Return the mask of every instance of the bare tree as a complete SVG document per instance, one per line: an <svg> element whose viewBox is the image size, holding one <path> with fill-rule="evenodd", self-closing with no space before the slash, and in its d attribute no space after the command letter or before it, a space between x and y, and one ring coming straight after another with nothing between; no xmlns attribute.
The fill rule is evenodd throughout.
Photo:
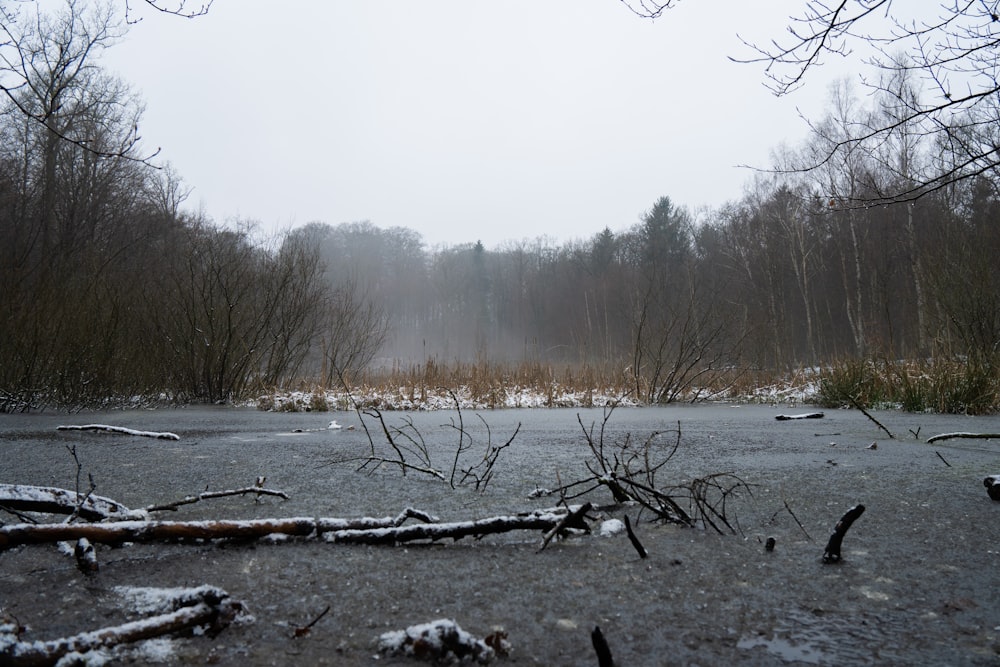
<svg viewBox="0 0 1000 667"><path fill-rule="evenodd" d="M1000 165L1000 150L995 131L1000 118L1000 57L1000 9L995 1L969 0L927 3L894 3L890 0L804 0L800 15L790 17L786 35L762 43L743 38L751 53L734 61L764 64L767 86L779 97L799 88L828 57L854 58L871 71L864 84L879 94L896 99L898 112L875 124L857 123L802 169L816 168L851 152L861 144L881 144L903 128L912 137L920 137L946 148L951 157L914 179L894 181L883 190L858 192L851 198L840 198L837 205L859 207L875 203L910 202L960 181L995 172ZM633 13L646 18L656 18L680 1L621 0ZM919 83L919 96L895 84L902 76Z"/></svg>

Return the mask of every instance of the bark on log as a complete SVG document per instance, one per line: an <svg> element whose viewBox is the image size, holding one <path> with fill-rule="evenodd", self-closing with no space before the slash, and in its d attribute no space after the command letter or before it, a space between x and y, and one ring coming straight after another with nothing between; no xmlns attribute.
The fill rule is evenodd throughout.
<svg viewBox="0 0 1000 667"><path fill-rule="evenodd" d="M825 417L823 412L814 412L812 413L808 413L793 415L777 415L774 419L781 421L807 419L816 419Z"/></svg>

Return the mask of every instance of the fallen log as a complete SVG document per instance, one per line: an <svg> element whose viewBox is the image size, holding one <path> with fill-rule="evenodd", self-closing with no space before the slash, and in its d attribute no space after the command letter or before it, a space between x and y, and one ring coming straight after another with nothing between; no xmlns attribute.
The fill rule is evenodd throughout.
<svg viewBox="0 0 1000 667"><path fill-rule="evenodd" d="M396 517L347 519L300 517L250 520L182 521L123 521L93 524L13 524L0 527L0 551L21 545L73 541L85 538L93 543L116 544L131 542L230 540L255 540L271 535L282 535L307 538L316 537L332 543L359 544L397 544L419 540L460 539L467 536L475 537L518 530L551 530L580 507L539 510L522 514L459 522L435 523L437 519L428 513L408 508ZM422 524L401 525L410 518L429 522Z"/></svg>
<svg viewBox="0 0 1000 667"><path fill-rule="evenodd" d="M75 514L86 521L98 521L108 519L116 519L141 518L141 513L136 513L114 500L90 494L85 496L69 490L51 487L11 484L0 484L0 509L9 509L15 511L71 515Z"/></svg>
<svg viewBox="0 0 1000 667"><path fill-rule="evenodd" d="M121 434L153 438L157 439L180 440L179 436L170 432L157 432L136 430L131 428L100 424L89 424L87 425L63 425L57 426L57 430L93 430Z"/></svg>
<svg viewBox="0 0 1000 667"><path fill-rule="evenodd" d="M206 627L210 633L217 633L237 619L249 617L243 604L230 598L224 590L209 586L203 586L196 589L182 589L178 597L168 602L174 609L144 619L49 641L21 641L18 636L23 629L14 624L0 624L0 664L16 667L29 667L53 665L69 654L85 654L91 651L152 638L198 627Z"/></svg>
<svg viewBox="0 0 1000 667"><path fill-rule="evenodd" d="M929 444L942 440L953 439L1000 439L1000 434L994 433L981 433L959 432L955 432L951 433L945 433L933 436L925 441Z"/></svg>
<svg viewBox="0 0 1000 667"><path fill-rule="evenodd" d="M807 413L792 415L786 415L782 414L775 417L775 419L781 421L807 419L817 419L825 417L823 412L813 412L811 413Z"/></svg>

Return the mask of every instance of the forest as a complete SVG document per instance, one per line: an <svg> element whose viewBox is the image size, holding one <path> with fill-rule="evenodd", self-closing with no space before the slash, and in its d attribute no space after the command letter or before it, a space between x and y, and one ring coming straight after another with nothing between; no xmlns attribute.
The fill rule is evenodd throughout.
<svg viewBox="0 0 1000 667"><path fill-rule="evenodd" d="M877 400L865 368L880 367L904 392L948 383L956 399L901 404L958 411L996 410L1000 353L1000 229L1000 181L994 164L981 168L967 159L970 146L996 146L997 114L980 118L970 109L954 116L946 138L899 121L900 101L919 97L919 82L897 67L872 95L843 82L830 89L827 117L812 119L810 137L800 145L776 147L772 168L749 176L744 196L716 209L691 211L666 182L663 195L635 220L613 220L598 234L561 242L541 236L488 248L474 238L429 248L416 231L365 221L313 222L278 235L265 236L253 219L215 221L185 206L190 189L178 173L144 148L137 132L144 105L134 91L99 63L99 52L112 45L120 28L111 5L101 12L74 2L15 34L5 27L20 59L4 58L4 104L0 128L0 412L51 406L109 406L140 396L175 401L239 401L264 390L358 382L387 374L478 364L510 369L524 365L608 381L647 404L702 397L698 390L749 372L776 374L812 368L849 381L847 398ZM926 178L928 172L952 174L944 180Z"/></svg>

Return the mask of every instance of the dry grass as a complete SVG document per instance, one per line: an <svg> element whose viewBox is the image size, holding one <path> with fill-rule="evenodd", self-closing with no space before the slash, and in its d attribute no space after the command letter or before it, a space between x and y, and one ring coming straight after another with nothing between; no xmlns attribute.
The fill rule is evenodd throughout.
<svg viewBox="0 0 1000 667"><path fill-rule="evenodd" d="M1000 367L997 360L956 358L936 358L924 360L892 360L871 358L862 360L848 359L833 364L822 372L817 399L823 405L833 407L848 405L854 401L865 406L897 407L910 412L928 411L957 414L990 414L1000 411Z"/></svg>

